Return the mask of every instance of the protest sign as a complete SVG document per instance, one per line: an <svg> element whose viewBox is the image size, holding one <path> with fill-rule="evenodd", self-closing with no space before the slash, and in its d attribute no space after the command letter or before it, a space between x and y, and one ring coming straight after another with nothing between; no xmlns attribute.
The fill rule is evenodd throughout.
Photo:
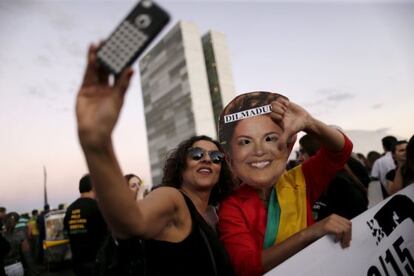
<svg viewBox="0 0 414 276"><path fill-rule="evenodd" d="M374 206L352 220L352 239L350 248L342 249L339 243L335 243L333 236L325 236L312 244L266 274L267 275L287 275L291 276L302 275L306 276L313 275L323 276L342 275L364 275L371 276L414 275L414 184Z"/></svg>

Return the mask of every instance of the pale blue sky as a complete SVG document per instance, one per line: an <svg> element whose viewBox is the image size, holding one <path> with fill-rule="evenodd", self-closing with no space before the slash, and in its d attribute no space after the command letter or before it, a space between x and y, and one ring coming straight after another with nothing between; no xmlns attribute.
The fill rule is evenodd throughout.
<svg viewBox="0 0 414 276"><path fill-rule="evenodd" d="M414 132L412 121L414 114L414 1L313 1L293 2L279 1L253 2L229 1L180 1L158 0L173 16L167 31L179 20L191 21L197 24L201 33L211 29L226 33L237 93L258 90L276 91L283 94L307 108L310 112L327 123L338 125L347 130L366 130L370 133L391 134L408 139ZM0 204L11 210L24 211L43 207L42 186L43 181L42 166L47 165L49 198L52 208L61 202L69 203L77 197L78 180L87 170L77 141L74 112L74 99L82 74L88 44L106 37L135 3L135 1L33 1L0 0L0 130L0 168ZM150 182L139 74L135 74L120 121L114 134L115 146L125 173L134 172ZM372 149L379 149L379 141L372 141ZM356 150L367 151L359 147L356 140Z"/></svg>

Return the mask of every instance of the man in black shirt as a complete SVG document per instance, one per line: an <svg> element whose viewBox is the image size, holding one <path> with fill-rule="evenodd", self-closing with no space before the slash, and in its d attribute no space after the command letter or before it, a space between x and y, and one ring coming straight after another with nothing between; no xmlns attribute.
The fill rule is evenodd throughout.
<svg viewBox="0 0 414 276"><path fill-rule="evenodd" d="M79 185L80 198L75 201L67 208L64 220L64 228L66 233L69 238L72 254L72 259L73 269L76 275L93 275L94 262L99 248L108 232L107 227L105 223L95 200L95 195L89 175L86 175L81 178Z"/></svg>

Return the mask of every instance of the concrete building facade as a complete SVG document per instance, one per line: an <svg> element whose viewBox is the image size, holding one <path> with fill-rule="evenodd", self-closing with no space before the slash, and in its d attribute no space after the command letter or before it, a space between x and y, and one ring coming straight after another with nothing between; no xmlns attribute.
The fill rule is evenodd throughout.
<svg viewBox="0 0 414 276"><path fill-rule="evenodd" d="M215 120L224 105L234 97L235 93L231 73L229 57L224 35L216 32L210 32L202 38L195 24L187 22L178 22L140 61L141 86L142 90L151 168L153 186L160 185L162 178L162 171L167 153L182 141L194 135L206 135L216 138L216 127ZM208 53L206 59L204 53Z"/></svg>

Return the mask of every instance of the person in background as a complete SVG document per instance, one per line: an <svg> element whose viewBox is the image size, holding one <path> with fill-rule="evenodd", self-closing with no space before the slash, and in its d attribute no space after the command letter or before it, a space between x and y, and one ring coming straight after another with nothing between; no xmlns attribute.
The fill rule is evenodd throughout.
<svg viewBox="0 0 414 276"><path fill-rule="evenodd" d="M24 213L20 215L19 220L15 226L16 231L17 230L21 230L26 231L28 230L28 223L30 219L28 213Z"/></svg>
<svg viewBox="0 0 414 276"><path fill-rule="evenodd" d="M11 212L6 215L5 222L5 228L4 237L10 245L10 249L9 253L5 256L4 261L4 268L6 275L20 276L27 275L39 275L39 271L34 263L32 258L31 253L29 242L27 236L27 231L23 231L22 229L16 229L16 226L19 220L20 216L15 212ZM25 266L24 268L23 263Z"/></svg>
<svg viewBox="0 0 414 276"><path fill-rule="evenodd" d="M226 156L234 175L240 182L240 186L219 205L219 232L238 275L260 275L270 270L314 241L327 234L333 234L343 247L349 246L351 238L351 222L343 217L332 215L321 221L313 223L311 206L338 171L342 169L352 150L352 143L344 134L316 119L300 106L290 101L285 97L275 93L265 92L253 92L240 95L227 105L220 115L219 136L226 152ZM322 149L313 157L296 167L286 172L285 169L287 161L296 139L296 134L302 130L316 136L322 145Z"/></svg>
<svg viewBox="0 0 414 276"><path fill-rule="evenodd" d="M127 179L129 189L134 192L136 200L137 199L143 199L144 197L144 192L145 188L146 188L142 182L142 179L137 176L138 175L132 174L129 174L125 175L125 177L126 181Z"/></svg>
<svg viewBox="0 0 414 276"><path fill-rule="evenodd" d="M129 253L128 257L125 256L119 247L119 243L114 237L112 233L108 233L101 247L98 251L95 264L95 274L100 276L119 275L124 274L124 269L132 272L135 269L131 262L128 261L131 257L136 256L137 259L139 259L139 254L142 246L140 242L135 240L131 240L130 243L131 243L130 248L134 245L136 248L135 253L132 249ZM138 200L138 192L142 183L141 179L133 173L125 175L126 182L130 191L136 200Z"/></svg>
<svg viewBox="0 0 414 276"><path fill-rule="evenodd" d="M39 229L37 223L38 214L38 210L34 209L33 211L32 209L32 216L29 221L28 224L28 236L32 253L33 258L38 262L39 250L38 245L39 247Z"/></svg>
<svg viewBox="0 0 414 276"><path fill-rule="evenodd" d="M386 186L387 191L390 191L390 187L392 186L395 176L396 172L400 166L401 167L406 161L406 153L407 141L405 140L401 140L396 142L392 149L392 155L396 165L396 168L389 171L386 175Z"/></svg>
<svg viewBox="0 0 414 276"><path fill-rule="evenodd" d="M69 239L72 256L72 262L73 270L76 275L94 275L95 260L98 250L101 246L108 232L106 224L98 207L95 197L95 192L92 185L91 179L89 175L84 175L79 182L79 187L80 197L71 204L69 206L66 211L64 219L64 230Z"/></svg>
<svg viewBox="0 0 414 276"><path fill-rule="evenodd" d="M332 214L336 214L346 218L351 219L367 210L368 203L367 192L367 186L370 180L368 175L364 169L363 165L359 161L352 157L350 157L343 169L337 173L328 186L328 187L320 196L313 206L313 213L314 219L318 221L323 219ZM316 154L320 148L320 144L316 138L307 134L299 139L300 149L301 154L300 159L303 162Z"/></svg>
<svg viewBox="0 0 414 276"><path fill-rule="evenodd" d="M366 166L369 173L370 176L371 174L372 168L375 161L381 157L381 154L379 152L375 151L369 151L367 155L367 161Z"/></svg>
<svg viewBox="0 0 414 276"><path fill-rule="evenodd" d="M0 208L0 232L2 231L5 217L6 215L6 208L2 206Z"/></svg>
<svg viewBox="0 0 414 276"><path fill-rule="evenodd" d="M366 165L368 161L366 157L365 158L364 154L360 153L356 153L355 156L355 157L366 169Z"/></svg>
<svg viewBox="0 0 414 276"><path fill-rule="evenodd" d="M88 63L83 82L77 96L76 112L77 116L78 136L97 194L99 205L110 227L112 233L121 245L127 243L132 239L140 239L144 241L146 266L153 275L232 275L232 269L224 249L214 231L207 223L204 218L209 203L216 203L232 189L230 171L224 162L224 156L219 143L206 136L194 136L182 142L168 157L164 171L164 186L155 189L143 199L137 201L128 188L113 148L112 133L122 108L125 93L128 87L133 72L131 68L124 70L115 82L110 82L110 76L97 61L97 46L91 46L88 55Z"/></svg>
<svg viewBox="0 0 414 276"><path fill-rule="evenodd" d="M390 195L386 188L386 174L391 170L396 168L394 160L392 156L392 149L395 144L398 140L393 136L387 136L382 139L382 144L384 151L384 155L375 161L371 173L372 178L380 181L383 195L384 199Z"/></svg>
<svg viewBox="0 0 414 276"><path fill-rule="evenodd" d="M10 250L10 245L8 241L3 237L3 234L1 230L0 233L0 276L6 276L4 268L4 260Z"/></svg>
<svg viewBox="0 0 414 276"><path fill-rule="evenodd" d="M4 266L4 258L10 250L10 246L6 239L4 238L2 234L3 232L3 225L6 214L6 208L2 206L0 206L0 276L4 276L5 275Z"/></svg>
<svg viewBox="0 0 414 276"><path fill-rule="evenodd" d="M45 214L46 215L50 210L50 205L45 203L44 208L40 215L39 214L37 220L37 224L39 231L39 246L38 244L39 253L38 260L40 264L43 264L44 260L44 254L43 243L46 237Z"/></svg>
<svg viewBox="0 0 414 276"><path fill-rule="evenodd" d="M354 175L357 179L367 191L369 184L371 181L370 175L366 168L364 164L359 161L356 154L351 154L351 156L347 163L345 167L346 170L350 170L351 172L351 176L354 177Z"/></svg>
<svg viewBox="0 0 414 276"><path fill-rule="evenodd" d="M413 135L408 142L407 146L406 147L406 161L397 169L395 177L393 182L391 186L390 187L390 193L393 194L413 183L414 183L414 135Z"/></svg>

